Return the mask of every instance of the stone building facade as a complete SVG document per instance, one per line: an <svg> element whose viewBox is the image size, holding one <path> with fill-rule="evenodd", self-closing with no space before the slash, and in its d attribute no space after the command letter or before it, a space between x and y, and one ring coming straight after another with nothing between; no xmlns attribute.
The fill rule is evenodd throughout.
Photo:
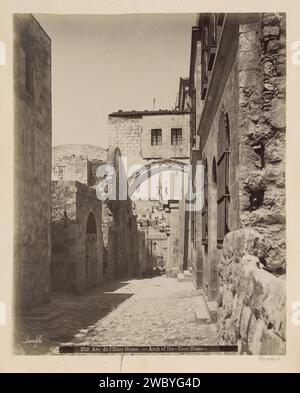
<svg viewBox="0 0 300 393"><path fill-rule="evenodd" d="M48 300L50 292L50 260L51 256L50 235L51 186L51 40L33 16L29 14L15 14L13 19L14 37L14 97L15 101L14 134L15 145L14 149L14 192L15 198L14 212L15 216L14 221L15 226L14 235L14 262L15 304L17 309L28 310Z"/></svg>
<svg viewBox="0 0 300 393"><path fill-rule="evenodd" d="M123 156L140 156L143 160L164 159L189 159L190 153L189 149L190 143L189 118L189 112L184 110L162 110L158 111L134 111L126 112L120 111L109 114L109 146L118 146L121 151Z"/></svg>
<svg viewBox="0 0 300 393"><path fill-rule="evenodd" d="M153 165L161 173L155 174L149 173L141 186L148 196L148 201L143 200L143 196L136 200L136 204L145 203L149 205L149 212L153 210L158 202L168 223L168 228L162 229L168 240L164 243L165 250L163 260L168 276L176 277L178 273L185 268L184 263L184 244L185 222L183 210L182 195L178 190L177 183L178 179L172 170L164 172L159 170L159 165L180 165L189 164L190 150L190 120L188 107L184 104L183 107L172 110L116 112L109 115L109 146L118 146L122 152L122 155L128 158L130 163L142 166L145 168L136 170L136 174L142 174ZM154 239L148 239L148 245L151 249ZM154 228L154 220L149 218L151 227ZM139 224L144 221L140 217ZM164 219L159 220L162 224ZM182 89L183 93L187 91Z"/></svg>
<svg viewBox="0 0 300 393"><path fill-rule="evenodd" d="M286 39L285 14L254 14L201 14L192 32L192 47L190 69L190 84L192 163L194 167L198 163L204 164L204 206L201 212L192 212L189 216L191 243L189 253L196 286L202 287L207 300L217 302L218 325L220 343L239 344L241 353L254 354L285 354L285 243L285 137Z"/></svg>

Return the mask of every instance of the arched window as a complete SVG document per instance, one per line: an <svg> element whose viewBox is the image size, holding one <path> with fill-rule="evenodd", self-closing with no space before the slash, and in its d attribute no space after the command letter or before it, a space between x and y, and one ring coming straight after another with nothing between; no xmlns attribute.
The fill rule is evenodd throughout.
<svg viewBox="0 0 300 393"><path fill-rule="evenodd" d="M98 232L97 231L96 226L96 222L95 217L93 213L90 213L87 220L86 229L86 233L90 234Z"/></svg>
<svg viewBox="0 0 300 393"><path fill-rule="evenodd" d="M220 117L219 126L218 138L217 145L217 176L218 180L217 187L217 218L217 240L218 244L222 244L224 237L229 230L229 225L228 218L230 198L229 173L229 165L230 143L230 135L228 114L223 112L222 112Z"/></svg>

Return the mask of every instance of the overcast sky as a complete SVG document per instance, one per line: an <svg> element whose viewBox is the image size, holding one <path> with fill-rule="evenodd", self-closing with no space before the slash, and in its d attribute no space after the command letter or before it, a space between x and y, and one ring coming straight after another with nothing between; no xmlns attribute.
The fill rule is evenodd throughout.
<svg viewBox="0 0 300 393"><path fill-rule="evenodd" d="M34 15L52 40L52 62L53 144L84 143L107 147L107 118L109 113L119 110L137 110L152 109L154 96L156 99L156 109L174 108L180 76L188 76L192 26L196 23L196 15L192 14L99 16L95 15Z"/></svg>

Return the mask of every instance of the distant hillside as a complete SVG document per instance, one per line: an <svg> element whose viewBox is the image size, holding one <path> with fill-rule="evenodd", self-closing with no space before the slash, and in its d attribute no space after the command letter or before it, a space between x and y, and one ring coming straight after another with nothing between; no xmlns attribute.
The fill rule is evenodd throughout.
<svg viewBox="0 0 300 393"><path fill-rule="evenodd" d="M107 153L105 149L98 146L86 144L65 144L61 145L53 146L52 151L52 160L56 160L64 156L69 156L73 155L78 156L82 156L86 157L90 160L95 159L106 161L107 159Z"/></svg>

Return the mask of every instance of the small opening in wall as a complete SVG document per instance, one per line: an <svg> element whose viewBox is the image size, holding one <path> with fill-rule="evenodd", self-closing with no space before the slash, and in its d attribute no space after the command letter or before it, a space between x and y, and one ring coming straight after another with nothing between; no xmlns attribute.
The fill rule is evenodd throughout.
<svg viewBox="0 0 300 393"><path fill-rule="evenodd" d="M259 209L262 205L264 200L264 196L265 190L256 190L256 191L251 193L249 197L250 205L250 211L253 211Z"/></svg>
<svg viewBox="0 0 300 393"><path fill-rule="evenodd" d="M216 160L214 156L213 160L212 169L212 175L213 183L216 184L217 184L217 169Z"/></svg>
<svg viewBox="0 0 300 393"><path fill-rule="evenodd" d="M272 329L274 327L272 323L273 322L269 322L267 326L268 329Z"/></svg>
<svg viewBox="0 0 300 393"><path fill-rule="evenodd" d="M95 217L93 213L90 213L87 220L86 229L86 233L96 233L97 231L96 226L96 222Z"/></svg>
<svg viewBox="0 0 300 393"><path fill-rule="evenodd" d="M260 162L260 169L264 168L265 164L265 146L261 144L260 145L254 146L253 149L258 156L259 156Z"/></svg>

